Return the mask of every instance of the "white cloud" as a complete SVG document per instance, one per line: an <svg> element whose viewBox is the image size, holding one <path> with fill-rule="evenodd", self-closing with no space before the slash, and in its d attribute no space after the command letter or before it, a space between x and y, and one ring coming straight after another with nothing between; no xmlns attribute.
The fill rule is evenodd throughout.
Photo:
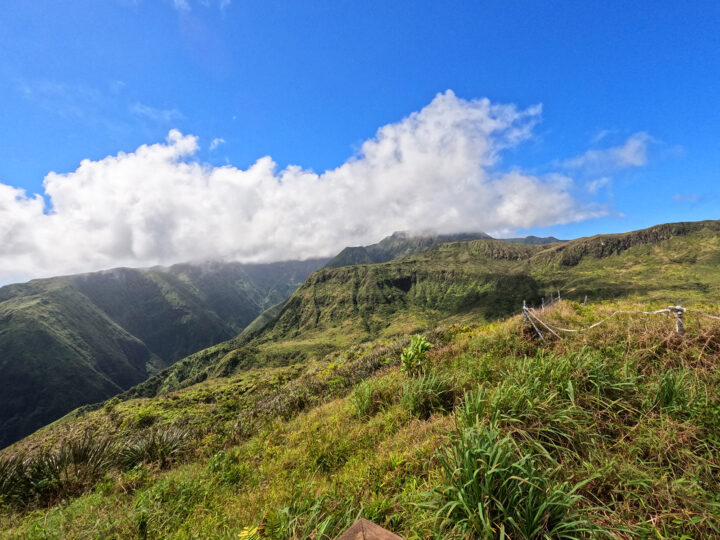
<svg viewBox="0 0 720 540"><path fill-rule="evenodd" d="M571 169L582 169L590 173L599 173L613 171L625 168L643 166L647 164L647 154L648 146L654 140L645 132L639 132L630 136L623 145L602 149L589 150L580 156L563 161L562 166Z"/></svg>
<svg viewBox="0 0 720 540"><path fill-rule="evenodd" d="M589 193L593 194L597 194L600 189L610 184L611 182L611 177L601 177L590 181L586 183L586 188Z"/></svg>
<svg viewBox="0 0 720 540"><path fill-rule="evenodd" d="M183 117L182 113L176 109L164 109L156 108L137 102L130 106L130 112L137 116L146 118L155 122L168 124L169 123L182 119Z"/></svg>
<svg viewBox="0 0 720 540"><path fill-rule="evenodd" d="M209 146L209 150L212 151L216 149L222 144L226 142L223 138L214 138L211 142Z"/></svg>
<svg viewBox="0 0 720 540"><path fill-rule="evenodd" d="M190 10L190 6L187 0L172 0L173 6L174 8L182 11L186 11Z"/></svg>
<svg viewBox="0 0 720 540"><path fill-rule="evenodd" d="M618 130L612 129L601 129L594 134L591 138L591 143L596 144L607 137L614 134L618 133Z"/></svg>
<svg viewBox="0 0 720 540"><path fill-rule="evenodd" d="M173 7L179 11L191 11L191 6L189 0L172 0ZM230 5L232 0L217 0L217 5L222 11ZM206 7L210 7L214 2L210 0L199 0L199 3Z"/></svg>
<svg viewBox="0 0 720 540"><path fill-rule="evenodd" d="M94 119L104 108L106 100L102 93L91 87L81 84L71 84L48 80L40 80L36 81L22 81L17 88L21 96L43 108L51 111L64 117L85 120Z"/></svg>
<svg viewBox="0 0 720 540"><path fill-rule="evenodd" d="M695 193L687 194L675 193L672 198L677 202L686 203L694 203L699 202L701 198L700 195Z"/></svg>
<svg viewBox="0 0 720 540"><path fill-rule="evenodd" d="M491 104L487 99L466 101L449 92L437 96L428 106L398 122L382 127L362 145L360 152L340 166L320 174L294 165L280 170L270 157L262 157L245 171L231 166L214 167L194 161L198 138L171 130L165 143L144 145L131 153L120 153L97 161L83 160L76 170L65 174L49 173L44 180L45 193L52 205L46 209L42 198L0 183L0 280L85 271L121 265L139 266L223 257L241 261L265 261L333 255L346 245L369 244L396 230L495 231L544 226L586 219L607 213L603 208L583 206L571 196L572 180L562 175L535 176L519 171L497 172L500 152L528 138L540 114L539 106L520 111L514 105Z"/></svg>

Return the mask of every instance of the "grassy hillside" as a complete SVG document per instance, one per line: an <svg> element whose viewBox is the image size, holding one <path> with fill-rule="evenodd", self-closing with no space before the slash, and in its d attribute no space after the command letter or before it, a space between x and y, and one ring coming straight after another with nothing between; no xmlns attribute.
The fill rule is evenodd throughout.
<svg viewBox="0 0 720 540"><path fill-rule="evenodd" d="M0 383L0 448L82 404L102 400L146 379L152 371L165 366L143 343L123 329L83 296L65 287L58 287L39 294L16 297L0 303Z"/></svg>
<svg viewBox="0 0 720 540"><path fill-rule="evenodd" d="M663 316L621 315L594 329L542 344L518 316L499 323L444 326L425 335L432 346L414 371L401 371L399 357L408 339L380 339L307 364L251 370L155 398L106 403L102 409L66 418L2 454L0 534L10 538L238 538L333 538L360 514L407 538L491 538L592 537L703 538L720 535L720 377L720 325L688 313L686 335L674 335L672 321ZM560 302L544 313L549 323L580 328L603 319L617 309L638 309L638 304L608 302L594 305ZM716 313L720 308L713 304L696 307Z"/></svg>
<svg viewBox="0 0 720 540"><path fill-rule="evenodd" d="M541 342L516 313L525 299L532 303L560 288L564 298L589 299L588 306L565 300L544 311L548 323L582 329L619 310L654 310L679 299L688 307L719 314L720 221L664 225L621 235L606 235L554 245L527 245L487 240L450 243L406 259L375 265L322 269L312 275L281 308L270 310L251 332L191 355L101 407L80 409L0 453L0 528L7 537L118 538L333 538L360 514L408 538L539 538L543 537L700 538L720 535L720 376L720 323L688 312L686 335L677 335L670 317L622 313L589 330ZM423 332L432 348L422 353L416 336Z"/></svg>
<svg viewBox="0 0 720 540"><path fill-rule="evenodd" d="M193 352L233 337L267 308L285 299L314 270L321 266L325 259L260 265L225 263L188 264L143 270L121 268L102 272L40 280L0 288L0 368L4 374L0 381L0 448L12 442L83 404L102 401L144 380L156 371Z"/></svg>
<svg viewBox="0 0 720 540"><path fill-rule="evenodd" d="M494 239L485 233L465 233L441 235L414 235L402 232L397 232L377 243L367 246L347 247L327 263L326 268L336 268L347 266L370 264L375 264L408 257L414 255L428 251L444 243L467 241L479 239ZM553 237L545 237L527 236L529 237L501 239L503 242L538 245L563 242Z"/></svg>
<svg viewBox="0 0 720 540"><path fill-rule="evenodd" d="M414 235L404 232L396 232L377 243L367 246L347 247L327 263L326 268L336 268L347 266L370 264L376 264L406 257L427 251L443 243L459 241L464 241L482 238L491 239L489 235L481 232L475 233L466 233L443 235Z"/></svg>
<svg viewBox="0 0 720 540"><path fill-rule="evenodd" d="M720 295L720 274L717 269L720 258L720 221L662 225L641 231L617 235L605 235L558 244L544 245L515 244L486 239L442 244L434 249L408 258L380 264L321 269L311 275L261 331L244 335L189 357L124 394L129 397L148 397L216 376L224 376L250 367L282 365L319 358L340 348L378 338L402 335L433 327L450 317L489 321L518 312L524 300L538 304L541 298L559 290L573 298L594 301L618 298L631 298L641 301L700 301Z"/></svg>

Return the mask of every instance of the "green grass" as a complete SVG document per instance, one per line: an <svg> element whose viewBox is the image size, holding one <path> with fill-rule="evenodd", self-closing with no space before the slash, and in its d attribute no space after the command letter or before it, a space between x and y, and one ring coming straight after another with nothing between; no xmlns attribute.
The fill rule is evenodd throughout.
<svg viewBox="0 0 720 540"><path fill-rule="evenodd" d="M720 325L688 314L687 335L676 336L669 318L625 315L585 333L541 344L518 317L499 323L445 327L425 334L433 348L426 352L425 374L416 378L400 371L400 354L409 340L368 345L307 364L246 372L227 379L214 379L163 397L120 402L57 425L2 453L1 467L13 469L12 453L28 457L58 450L74 440L62 437L70 425L80 437L85 431L113 444L129 445L156 430L183 430L182 449L105 465L60 497L38 495L26 501L3 498L0 528L7 537L56 538L237 538L241 531L258 527L266 538L333 538L361 515L407 538L498 538L502 531L510 538L573 537L707 538L720 534L720 375ZM630 303L589 305L561 302L544 314L556 324L587 326L619 308L636 308ZM149 411L155 418L150 428L136 425L138 412Z"/></svg>

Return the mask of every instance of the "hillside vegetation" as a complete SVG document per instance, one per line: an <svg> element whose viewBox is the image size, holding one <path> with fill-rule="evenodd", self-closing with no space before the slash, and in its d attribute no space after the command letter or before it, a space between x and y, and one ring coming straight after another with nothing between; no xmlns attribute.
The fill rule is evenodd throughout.
<svg viewBox="0 0 720 540"><path fill-rule="evenodd" d="M689 314L687 335L675 335L672 321L662 316L623 315L585 333L541 344L519 316L500 323L453 325L425 334L432 349L409 371L399 369L400 352L408 342L382 340L309 364L247 371L234 377L214 379L158 398L108 402L102 409L65 420L6 451L0 464L3 469L1 529L6 537L49 538L237 538L244 530L247 538L333 538L360 514L408 538L496 538L503 532L510 538L571 537L619 537L698 538L720 534L720 393L720 325ZM631 303L588 305L562 301L544 313L548 321L579 328L602 319L615 310L637 308ZM702 306L702 310L717 311L718 305Z"/></svg>
<svg viewBox="0 0 720 540"><path fill-rule="evenodd" d="M720 221L664 225L623 235L606 235L559 244L527 245L481 240L443 244L427 252L383 264L323 269L312 274L281 308L272 309L247 333L188 357L101 406L81 408L0 453L0 532L10 538L333 538L361 515L407 538L699 538L720 536L720 322L687 312L685 335L676 334L671 317L614 312L658 309L678 300L698 310L719 315ZM559 288L564 298L542 313L549 324L580 329L611 317L595 328L542 342L517 313L525 299L532 304Z"/></svg>
<svg viewBox="0 0 720 540"><path fill-rule="evenodd" d="M142 381L160 369L191 353L235 336L269 306L285 300L308 275L323 264L325 259L261 265L245 265L230 263L187 264L143 270L121 268L102 272L39 280L0 288L0 417L0 448L12 442L83 404L102 401Z"/></svg>
<svg viewBox="0 0 720 540"><path fill-rule="evenodd" d="M415 235L403 232L397 232L377 243L367 246L347 247L327 263L326 267L330 268L366 264L375 264L407 257L428 251L444 243L484 239L492 240L492 237L483 232L437 235ZM503 242L538 245L563 242L553 237L545 237L530 236L522 238L510 238L502 239Z"/></svg>
<svg viewBox="0 0 720 540"><path fill-rule="evenodd" d="M573 298L595 301L630 297L639 301L699 301L720 296L720 221L668 224L620 235L604 235L557 244L543 245L516 244L486 239L441 244L432 250L406 258L380 264L321 269L314 273L264 326L184 359L127 392L123 397L150 397L213 377L229 375L252 367L279 366L321 358L333 351L378 338L392 338L435 327L450 318L489 321L520 312L523 300L535 305L559 290Z"/></svg>

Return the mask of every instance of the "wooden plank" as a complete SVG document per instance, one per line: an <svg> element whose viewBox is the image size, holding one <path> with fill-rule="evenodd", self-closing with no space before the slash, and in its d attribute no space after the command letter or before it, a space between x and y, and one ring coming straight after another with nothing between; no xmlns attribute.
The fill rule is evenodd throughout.
<svg viewBox="0 0 720 540"><path fill-rule="evenodd" d="M360 518L348 529L342 534L335 539L337 540L404 540L403 538L387 530L364 518Z"/></svg>

